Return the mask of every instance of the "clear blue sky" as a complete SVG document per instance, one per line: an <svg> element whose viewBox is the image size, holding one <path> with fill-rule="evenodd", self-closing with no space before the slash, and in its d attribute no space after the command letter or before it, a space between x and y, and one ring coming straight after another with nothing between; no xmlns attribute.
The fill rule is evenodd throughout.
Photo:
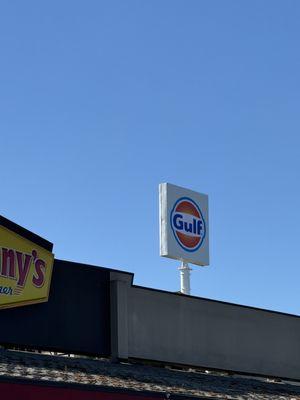
<svg viewBox="0 0 300 400"><path fill-rule="evenodd" d="M201 1L171 0L41 1L2 0L0 6L0 141L1 214L54 242L56 257L134 272L136 284L174 291L179 289L178 262L159 257L158 212L158 183L169 182L208 194L210 201L211 266L205 269L195 266L192 279L192 291L195 295L299 314L300 249L300 176L300 3L296 0Z"/></svg>

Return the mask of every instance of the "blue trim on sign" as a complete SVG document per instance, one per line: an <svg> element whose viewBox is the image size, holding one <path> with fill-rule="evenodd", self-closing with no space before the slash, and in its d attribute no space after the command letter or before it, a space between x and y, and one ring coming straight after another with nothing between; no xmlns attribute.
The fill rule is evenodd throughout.
<svg viewBox="0 0 300 400"><path fill-rule="evenodd" d="M175 238L177 242L180 246L183 249L188 252L194 252L198 250L201 246L203 243L204 239L206 235L206 225L205 220L202 213L200 208L196 203L195 201L190 198L186 197L182 197L178 199L174 205L170 215L170 222L173 233ZM179 202L184 201L182 200L187 200L194 204L195 206L199 212L203 221L204 229L204 234L201 241L200 242L195 249L189 249L184 246L180 241L177 236L173 228L172 217L174 211L176 207Z"/></svg>

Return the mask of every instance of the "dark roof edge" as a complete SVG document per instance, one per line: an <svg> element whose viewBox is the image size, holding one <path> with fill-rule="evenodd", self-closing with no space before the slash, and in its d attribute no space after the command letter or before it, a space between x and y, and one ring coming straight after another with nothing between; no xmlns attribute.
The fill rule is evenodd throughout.
<svg viewBox="0 0 300 400"><path fill-rule="evenodd" d="M52 252L53 248L53 243L52 243L36 234L26 229L15 223L0 215L0 225L21 236L41 247L42 247L48 251Z"/></svg>
<svg viewBox="0 0 300 400"><path fill-rule="evenodd" d="M134 273L117 269L106 267L94 265L87 264L78 262L59 259L55 258L55 261L60 262L71 264L78 265L85 267L97 269L102 269L106 270L110 272L115 272L123 274L130 275L131 277L131 287L151 291L158 292L175 296L179 296L186 297L193 299L203 300L204 301L239 307L251 310L266 312L272 314L281 315L300 319L300 315L293 314L285 312L273 310L246 305L219 300L201 297L199 296L186 295L178 292L173 292L166 290L148 287L140 285L133 284L134 278Z"/></svg>
<svg viewBox="0 0 300 400"><path fill-rule="evenodd" d="M115 272L131 276L133 282L134 273L127 271L117 269L113 268L100 266L101 265L88 264L75 261L65 260L57 258L55 258L55 261L59 263L63 263L70 264L79 265L83 267L86 267L96 269L101 269L106 270L109 272Z"/></svg>

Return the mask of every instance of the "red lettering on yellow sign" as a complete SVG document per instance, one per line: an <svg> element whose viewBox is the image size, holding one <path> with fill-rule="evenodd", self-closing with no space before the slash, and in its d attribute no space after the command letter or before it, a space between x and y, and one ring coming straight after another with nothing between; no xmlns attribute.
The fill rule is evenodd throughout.
<svg viewBox="0 0 300 400"><path fill-rule="evenodd" d="M34 266L34 274L30 278L32 283L37 287L43 286L45 279L45 274L46 262L38 257L38 252L33 249L32 254L28 254L12 249L8 249L0 246L0 276L11 279L17 280L17 286L22 288L27 284L28 274L33 263Z"/></svg>

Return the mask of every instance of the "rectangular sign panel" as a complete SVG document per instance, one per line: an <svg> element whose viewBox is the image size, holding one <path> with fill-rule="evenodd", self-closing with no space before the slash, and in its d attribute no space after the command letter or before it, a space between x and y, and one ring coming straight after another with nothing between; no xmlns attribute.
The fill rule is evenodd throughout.
<svg viewBox="0 0 300 400"><path fill-rule="evenodd" d="M50 251L4 226L0 222L0 309L47 301L48 297L51 279L54 256Z"/></svg>
<svg viewBox="0 0 300 400"><path fill-rule="evenodd" d="M209 264L208 205L208 196L180 187L167 183L163 183L159 185L160 210L160 256L167 257L198 265L204 266Z"/></svg>

